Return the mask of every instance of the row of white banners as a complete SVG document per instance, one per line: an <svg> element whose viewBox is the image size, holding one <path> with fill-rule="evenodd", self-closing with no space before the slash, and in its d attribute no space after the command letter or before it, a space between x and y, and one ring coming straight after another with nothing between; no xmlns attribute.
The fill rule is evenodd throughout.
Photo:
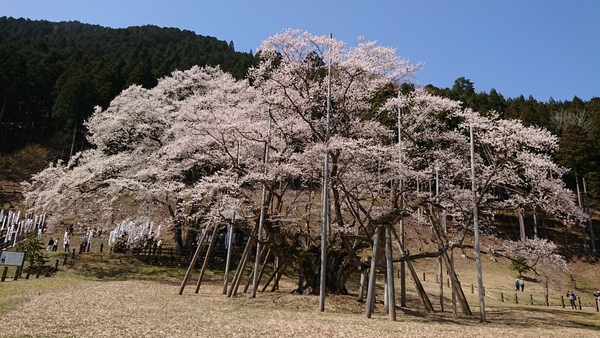
<svg viewBox="0 0 600 338"><path fill-rule="evenodd" d="M39 215L29 215L27 212L22 219L20 210L16 212L9 210L10 211L0 210L0 234L6 234L3 240L4 243L8 243L12 241L12 245L16 244L17 238L22 235L34 230L38 230L38 237L41 241L42 230L46 215L45 214Z"/></svg>

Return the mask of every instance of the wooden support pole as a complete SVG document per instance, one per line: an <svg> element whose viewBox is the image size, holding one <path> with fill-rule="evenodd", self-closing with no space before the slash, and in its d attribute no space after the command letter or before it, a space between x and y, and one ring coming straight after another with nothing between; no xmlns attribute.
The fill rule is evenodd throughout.
<svg viewBox="0 0 600 338"><path fill-rule="evenodd" d="M439 291L440 311L444 313L444 291L443 282L439 281ZM439 257L438 258L438 274L439 276L443 276L443 261L441 256ZM423 274L424 276L425 278L425 274Z"/></svg>
<svg viewBox="0 0 600 338"><path fill-rule="evenodd" d="M243 293L246 293L248 291L250 284L251 283L253 282L253 278L248 278L244 287ZM250 276L254 276L254 267L251 268Z"/></svg>
<svg viewBox="0 0 600 338"><path fill-rule="evenodd" d="M376 276L377 253L379 244L379 240L381 229L381 227L376 227L371 261L371 265L367 295L367 298L365 314L366 318L371 318L372 313L374 308L375 298Z"/></svg>
<svg viewBox="0 0 600 338"><path fill-rule="evenodd" d="M260 282L260 278L261 272L263 269L260 269L256 275L254 272L255 267L256 269L256 263L252 269L250 275L254 278L249 278L246 283L244 288L243 293L245 293L249 290L250 283L254 283L255 280L257 284L257 288ZM264 247L260 249L259 256L255 261L255 264L258 260L260 262L264 256L265 255L265 251L269 252L266 247ZM255 298L257 292L253 290L251 293L251 298ZM263 267L264 269L264 264L263 263Z"/></svg>
<svg viewBox="0 0 600 338"><path fill-rule="evenodd" d="M31 266L29 266L26 271L26 277L25 277L27 281L29 279L31 272L32 269Z"/></svg>
<svg viewBox="0 0 600 338"><path fill-rule="evenodd" d="M456 295L461 305L462 314L470 316L473 314L472 313L469 306L459 281L454 270L451 270L450 278L452 279L452 287L453 291ZM448 253L443 251L442 256L447 267L452 265Z"/></svg>
<svg viewBox="0 0 600 338"><path fill-rule="evenodd" d="M451 290L452 308L452 314L454 319L458 319L456 292L455 291L455 286L453 282ZM450 249L450 275L455 275L454 262L454 249L452 246Z"/></svg>
<svg viewBox="0 0 600 338"><path fill-rule="evenodd" d="M206 235L206 231L205 231L201 238L201 239L197 247L193 257L189 265L179 290L179 296L183 293L185 286L187 283L189 279L192 270L196 263L199 256L201 250L202 244Z"/></svg>
<svg viewBox="0 0 600 338"><path fill-rule="evenodd" d="M504 293L502 293L500 294L501 298L501 301L503 304L504 300Z"/></svg>
<svg viewBox="0 0 600 338"><path fill-rule="evenodd" d="M387 281L387 290L388 308L389 320L396 321L395 295L394 275L393 264L393 252L392 245L391 224L386 227L386 255L387 275L386 273Z"/></svg>
<svg viewBox="0 0 600 338"><path fill-rule="evenodd" d="M389 314L389 305L388 301L389 297L388 296L387 272L386 270L386 274L384 276L384 285L383 300L384 304L383 311L384 314ZM385 255L385 247L384 249L384 257Z"/></svg>
<svg viewBox="0 0 600 338"><path fill-rule="evenodd" d="M196 286L195 293L198 293L200 288L204 273L207 267L213 250L216 237L219 226L215 224L212 234L208 249L207 250L201 270Z"/></svg>
<svg viewBox="0 0 600 338"><path fill-rule="evenodd" d="M259 272L258 277L257 286L260 285L260 282L264 274L265 270L267 266L268 259L270 258L271 254L271 250L269 249L266 254L261 268ZM265 289L267 285L266 284L263 288L263 290ZM275 268L274 269L275 271Z"/></svg>
<svg viewBox="0 0 600 338"><path fill-rule="evenodd" d="M279 288L279 282L287 265L287 261L285 261L280 264L277 266L278 271L276 275L275 281L272 288L271 287L271 292L273 292L277 289Z"/></svg>
<svg viewBox="0 0 600 338"><path fill-rule="evenodd" d="M3 270L2 275L0 279L0 282L4 282L6 278L8 270L8 266L5 266Z"/></svg>
<svg viewBox="0 0 600 338"><path fill-rule="evenodd" d="M530 294L530 305L533 305L533 294Z"/></svg>
<svg viewBox="0 0 600 338"><path fill-rule="evenodd" d="M515 304L518 304L518 295L519 294L515 293L514 300L515 300Z"/></svg>
<svg viewBox="0 0 600 338"><path fill-rule="evenodd" d="M463 291L459 280L453 268L450 272L450 277L452 281L452 289L453 293L460 303L462 312L464 314L470 316L472 315L470 308ZM451 260L447 251L442 251L441 255L445 265L448 267L452 267L453 262ZM435 226L433 232L439 243L443 242L442 234ZM480 289L480 294L482 291Z"/></svg>
<svg viewBox="0 0 600 338"><path fill-rule="evenodd" d="M255 226L251 234L245 247L232 281L231 286L228 292L227 296L231 297L238 293L237 292L243 271L244 270L249 259L251 250L254 244L254 238L258 230L258 226Z"/></svg>
<svg viewBox="0 0 600 338"><path fill-rule="evenodd" d="M561 295L561 304L562 308L565 308L564 296Z"/></svg>
<svg viewBox="0 0 600 338"><path fill-rule="evenodd" d="M406 260L406 265L408 268L418 294L421 301L424 307L427 312L433 312L433 307L426 293L410 260L408 260L409 254L408 250L403 247L402 243L395 230L392 227L392 234L396 240L396 244L399 248L401 252L405 253L404 257Z"/></svg>
<svg viewBox="0 0 600 338"><path fill-rule="evenodd" d="M364 294L366 289L367 279L367 271L368 270L364 269L362 270L361 271L360 283L359 290L357 300L357 301L362 302L364 299Z"/></svg>
<svg viewBox="0 0 600 338"><path fill-rule="evenodd" d="M16 270L15 271L14 279L12 280L16 280L14 281L18 280L18 279L20 275L21 270L21 266L17 266Z"/></svg>
<svg viewBox="0 0 600 338"><path fill-rule="evenodd" d="M232 224L228 225L227 232L229 235L227 239L227 247L226 262L224 274L224 279L223 294L226 295L227 293L227 289L229 281L230 267L233 250L234 250L233 245L233 239L235 235L233 224L235 217L235 212L234 214Z"/></svg>
<svg viewBox="0 0 600 338"><path fill-rule="evenodd" d="M275 279L275 280L279 277L283 267L284 267L285 263L278 265L268 279L262 289L261 292L264 292L270 283ZM278 283L274 283L273 287L271 291L272 292L276 289L274 289L277 284Z"/></svg>

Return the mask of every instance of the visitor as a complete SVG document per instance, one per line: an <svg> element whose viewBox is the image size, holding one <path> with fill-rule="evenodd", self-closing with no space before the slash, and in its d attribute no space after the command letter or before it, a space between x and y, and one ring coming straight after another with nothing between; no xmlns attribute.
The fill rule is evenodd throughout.
<svg viewBox="0 0 600 338"><path fill-rule="evenodd" d="M54 239L52 238L51 237L48 243L47 250L48 251L52 251L52 250L54 243Z"/></svg>
<svg viewBox="0 0 600 338"><path fill-rule="evenodd" d="M519 291L520 289L520 284L519 279L516 279L515 286L516 287L516 291Z"/></svg>
<svg viewBox="0 0 600 338"><path fill-rule="evenodd" d="M52 249L53 252L56 252L58 248L59 242L59 238L56 238L54 241Z"/></svg>
<svg viewBox="0 0 600 338"><path fill-rule="evenodd" d="M573 291L572 290L568 290L567 295L568 299L569 298L572 309L577 309L576 303L575 302L577 298Z"/></svg>
<svg viewBox="0 0 600 338"><path fill-rule="evenodd" d="M67 236L67 238L64 243L64 248L65 252L69 252L70 250L70 236Z"/></svg>
<svg viewBox="0 0 600 338"><path fill-rule="evenodd" d="M524 281L522 277L519 282L520 283L521 291L522 293L524 290Z"/></svg>
<svg viewBox="0 0 600 338"><path fill-rule="evenodd" d="M162 239L159 239L156 245L157 245L157 254L160 255L161 255L162 249Z"/></svg>
<svg viewBox="0 0 600 338"><path fill-rule="evenodd" d="M80 246L79 251L80 254L86 251L87 245L87 241L85 239L81 242Z"/></svg>

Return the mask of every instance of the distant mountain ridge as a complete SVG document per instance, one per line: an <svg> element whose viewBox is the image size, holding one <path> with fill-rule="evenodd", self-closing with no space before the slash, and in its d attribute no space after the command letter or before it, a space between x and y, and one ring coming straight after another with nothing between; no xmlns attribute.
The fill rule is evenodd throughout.
<svg viewBox="0 0 600 338"><path fill-rule="evenodd" d="M175 28L162 28L150 25L116 29L72 21L68 22L56 22L0 17L0 138L0 154L7 154L34 143L50 149L51 158L66 158L72 143L78 152L85 144L81 124L91 113L94 105L107 106L113 98L129 85L136 84L149 88L154 86L159 78L169 75L172 71L188 69L195 65L204 65L218 66L238 79L244 77L248 68L256 63L256 58L250 53L235 52L233 43Z"/></svg>

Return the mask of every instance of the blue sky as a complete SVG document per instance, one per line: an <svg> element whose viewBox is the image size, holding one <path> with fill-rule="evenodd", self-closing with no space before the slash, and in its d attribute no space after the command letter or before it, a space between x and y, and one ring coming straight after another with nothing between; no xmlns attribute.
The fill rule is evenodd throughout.
<svg viewBox="0 0 600 338"><path fill-rule="evenodd" d="M476 92L489 91L492 87L507 98L532 95L536 100L546 101L551 97L557 100L571 100L575 95L584 100L600 96L600 0L469 0L444 1L440 0L372 0L368 1L286 0L173 0L167 1L141 0L63 0L59 1L37 0L0 0L0 16L22 17L34 20L63 21L75 21L117 28L150 24L162 27L175 27L234 43L236 50L245 52L256 49L264 39L286 28L300 28L316 35L332 35L353 46L359 36L396 48L398 54L414 63L423 61L426 67L417 74L417 80L420 85L432 84L440 88L451 87L457 78L464 77L473 81Z"/></svg>

